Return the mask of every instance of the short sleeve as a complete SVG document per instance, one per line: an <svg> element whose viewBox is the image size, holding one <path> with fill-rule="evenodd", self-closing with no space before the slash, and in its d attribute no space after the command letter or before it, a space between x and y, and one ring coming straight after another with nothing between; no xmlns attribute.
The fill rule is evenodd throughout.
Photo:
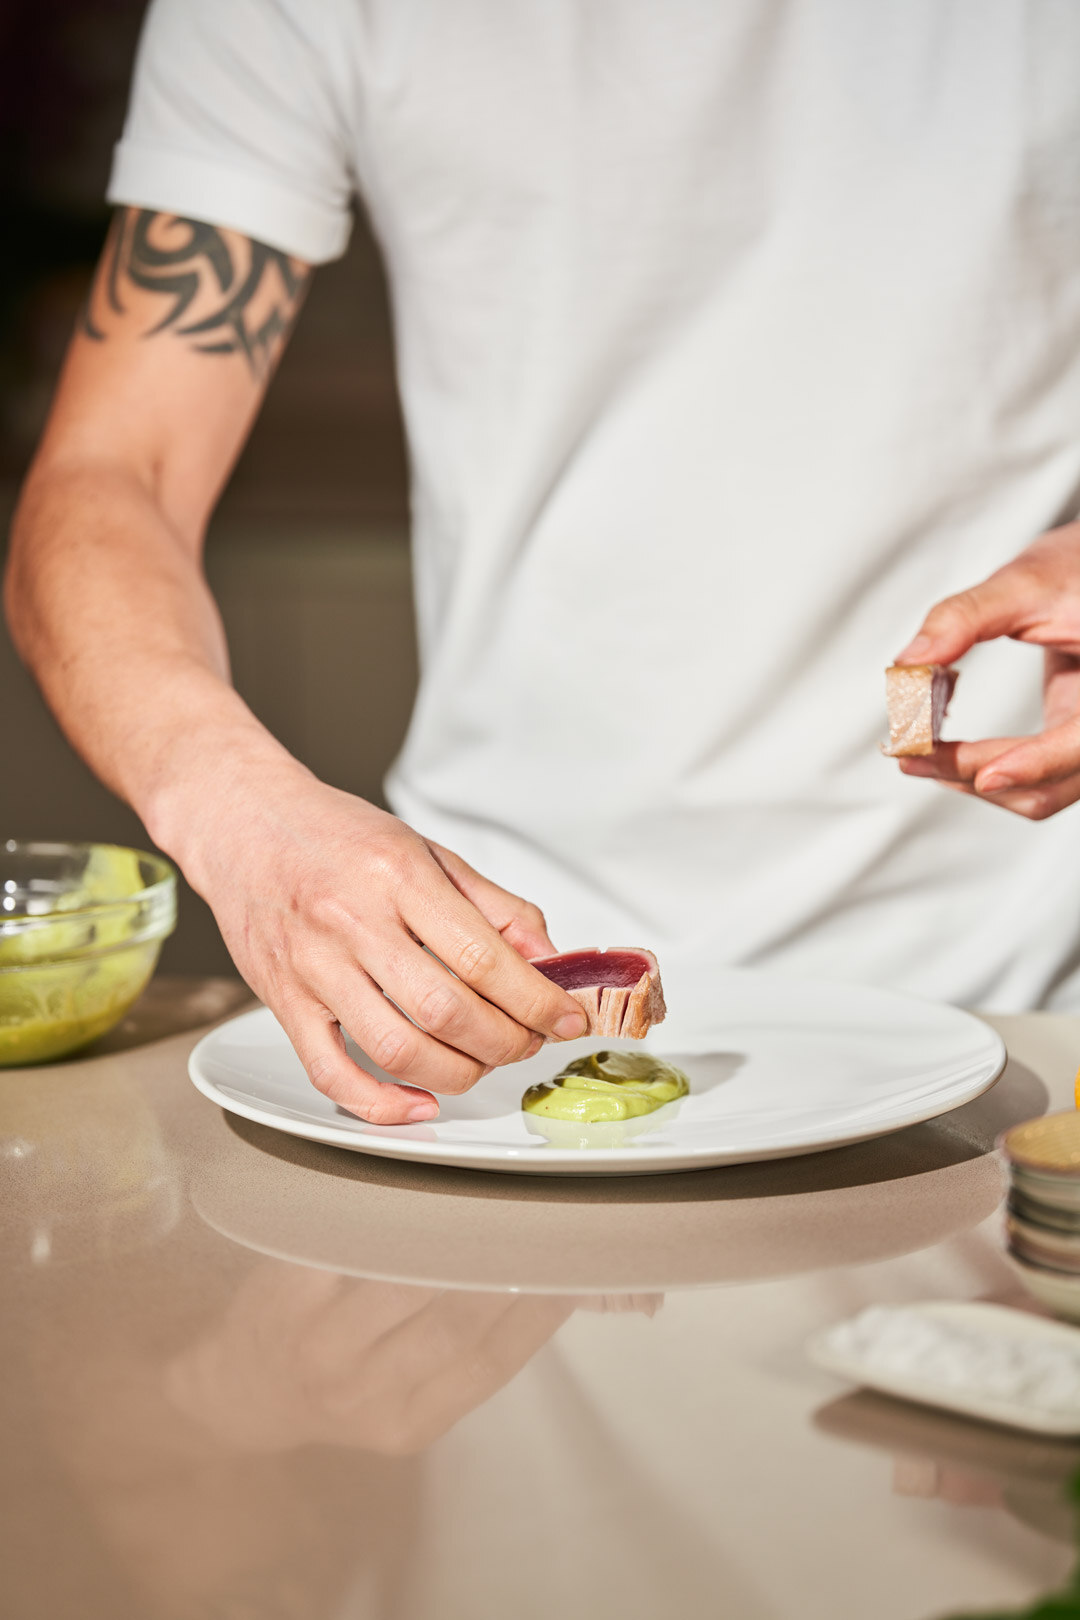
<svg viewBox="0 0 1080 1620"><path fill-rule="evenodd" d="M345 251L351 227L352 170L343 122L335 102L327 39L305 27L304 16L327 16L317 0L152 0L143 28L126 125L116 150L107 194L109 202L178 214L236 230L313 264L333 260Z"/></svg>

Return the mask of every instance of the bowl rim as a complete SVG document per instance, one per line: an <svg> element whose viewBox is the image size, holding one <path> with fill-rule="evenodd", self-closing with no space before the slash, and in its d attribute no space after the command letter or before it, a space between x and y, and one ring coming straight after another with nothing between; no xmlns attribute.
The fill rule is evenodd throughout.
<svg viewBox="0 0 1080 1620"><path fill-rule="evenodd" d="M87 919L95 921L129 912L132 908L175 896L178 874L172 863L158 852L99 840L66 841L62 840L26 840L10 838L0 842L0 855L17 853L62 855L100 849L121 850L152 863L159 874L152 883L117 898L96 901L71 910L46 912L32 915L26 913L0 914L0 936L15 937L53 926L59 921L67 923ZM102 948L80 948L70 953L62 952L38 962L0 964L0 975L21 972L80 957L93 957L168 936L152 924L122 942Z"/></svg>

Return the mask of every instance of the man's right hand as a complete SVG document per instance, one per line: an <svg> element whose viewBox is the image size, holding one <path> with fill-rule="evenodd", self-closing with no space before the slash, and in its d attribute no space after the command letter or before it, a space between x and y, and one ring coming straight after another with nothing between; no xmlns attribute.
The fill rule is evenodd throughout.
<svg viewBox="0 0 1080 1620"><path fill-rule="evenodd" d="M465 863L376 807L320 782L290 759L230 783L219 806L212 797L191 813L177 850L188 876L211 905L233 958L246 980L281 1022L315 1086L338 1104L376 1124L393 1124L429 1119L439 1110L429 1092L461 1094L493 1067L530 1056L546 1038L558 1040L584 1035L586 1018L579 1006L524 959L553 952L540 910L483 878ZM379 1082L346 1055L344 1029L373 1061L402 1085Z"/></svg>
<svg viewBox="0 0 1080 1620"><path fill-rule="evenodd" d="M81 330L73 339L46 433L25 489L12 534L5 598L14 639L70 740L101 778L139 812L156 842L175 859L212 908L239 969L285 1027L315 1085L346 1108L382 1125L426 1118L438 1111L430 1092L461 1093L492 1066L525 1056L544 1038L584 1034L585 1014L523 958L553 951L540 913L374 807L320 783L269 735L231 687L223 630L200 567L203 536L213 504L246 436L303 294L309 268L283 252L207 223L130 209L118 213ZM343 1028L400 1084L380 1082L346 1056Z"/></svg>

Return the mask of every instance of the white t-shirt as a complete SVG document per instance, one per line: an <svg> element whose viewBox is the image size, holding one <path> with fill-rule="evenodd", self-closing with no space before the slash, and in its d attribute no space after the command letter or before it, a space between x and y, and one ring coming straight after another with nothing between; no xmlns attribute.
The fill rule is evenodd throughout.
<svg viewBox="0 0 1080 1620"><path fill-rule="evenodd" d="M317 263L343 252L353 191L362 192L388 262L412 463L414 537L423 676L411 730L388 786L399 814L544 908L558 943L644 943L673 965L692 959L853 978L998 1009L1080 1004L1080 821L1076 808L1038 825L900 773L880 752L884 668L935 600L983 577L1077 507L1080 482L1080 5L1063 0L460 0L155 0L109 197L235 228ZM995 735L1037 729L1041 654L1004 642L965 659L950 735Z"/></svg>

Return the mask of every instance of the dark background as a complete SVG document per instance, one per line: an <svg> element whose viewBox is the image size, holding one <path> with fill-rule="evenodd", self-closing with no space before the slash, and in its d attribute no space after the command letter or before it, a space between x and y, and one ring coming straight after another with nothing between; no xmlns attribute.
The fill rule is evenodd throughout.
<svg viewBox="0 0 1080 1620"><path fill-rule="evenodd" d="M323 777L369 798L381 798L381 780L403 734L416 680L408 561L406 460L394 374L391 324L378 250L361 216L345 259L318 271L297 330L211 529L207 569L226 620L237 686L271 730ZM58 369L108 223L104 196L112 147L122 125L144 0L0 0L0 180L4 245L0 260L0 512L4 541L17 490L43 423ZM101 787L66 745L0 629L0 686L5 722L0 767L0 837L100 839L147 845L146 834L132 812ZM208 909L185 888L178 932L165 948L162 967L183 972L227 972L231 966Z"/></svg>

